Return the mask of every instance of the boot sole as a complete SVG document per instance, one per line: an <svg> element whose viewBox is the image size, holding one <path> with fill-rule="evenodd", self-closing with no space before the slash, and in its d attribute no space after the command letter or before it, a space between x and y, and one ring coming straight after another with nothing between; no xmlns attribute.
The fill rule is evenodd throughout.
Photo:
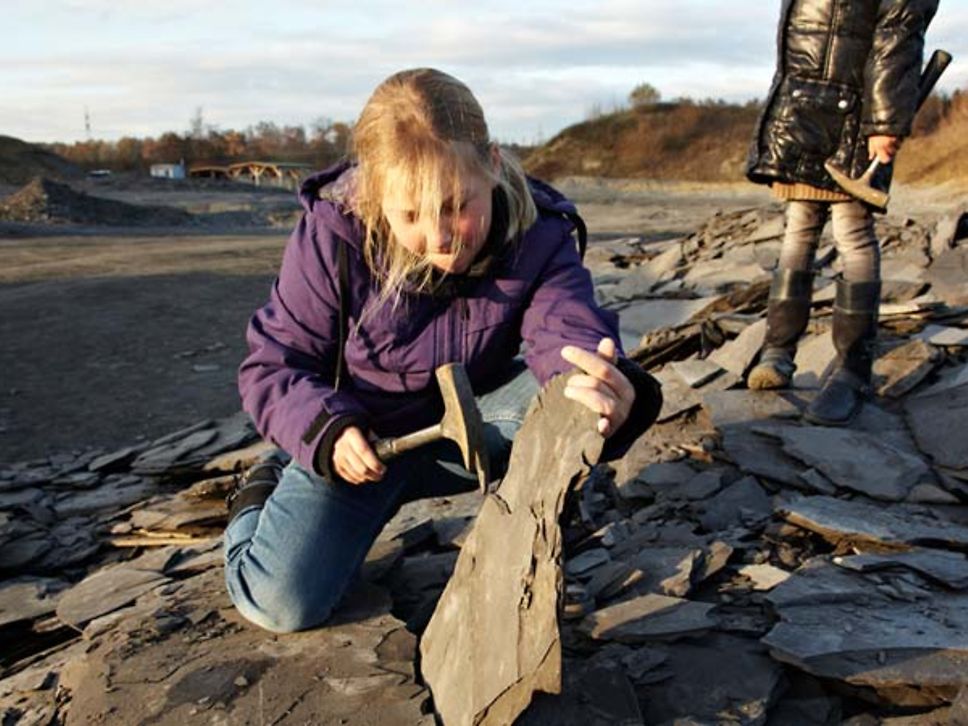
<svg viewBox="0 0 968 726"><path fill-rule="evenodd" d="M786 388L790 385L790 378L770 367L763 366L754 368L750 373L747 380L747 388L755 390L770 390Z"/></svg>

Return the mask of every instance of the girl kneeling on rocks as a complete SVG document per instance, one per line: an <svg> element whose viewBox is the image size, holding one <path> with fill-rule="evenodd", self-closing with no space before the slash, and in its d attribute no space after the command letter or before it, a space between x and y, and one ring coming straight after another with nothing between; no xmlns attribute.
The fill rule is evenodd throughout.
<svg viewBox="0 0 968 726"><path fill-rule="evenodd" d="M381 464L370 445L373 438L407 434L439 421L444 410L433 372L440 365L457 361L465 366L483 416L493 469L506 466L511 440L535 391L552 377L576 367L565 394L601 415L597 427L607 439L605 457L617 457L655 420L662 399L656 381L620 353L616 315L595 305L592 283L572 234L579 222L573 205L550 187L525 176L516 162L490 139L483 112L470 90L455 78L433 69L398 72L379 85L365 106L353 132L353 158L307 179L300 194L305 211L290 239L268 303L253 315L247 335L250 353L240 367L239 382L243 404L261 433L293 458L278 477L251 477L234 498L225 537L227 590L242 616L277 633L308 628L326 622L383 526L406 500L472 490L476 480L459 466L459 450L450 442L436 442ZM524 362L516 357L524 343Z"/></svg>

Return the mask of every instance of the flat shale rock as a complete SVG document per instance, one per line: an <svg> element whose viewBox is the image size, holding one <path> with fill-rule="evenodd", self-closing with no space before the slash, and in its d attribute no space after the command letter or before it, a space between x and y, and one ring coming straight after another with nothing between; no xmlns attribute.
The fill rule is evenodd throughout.
<svg viewBox="0 0 968 726"><path fill-rule="evenodd" d="M959 347L968 346L968 329L962 328L937 325L928 325L922 332L915 335L914 337L935 346L950 347L954 346Z"/></svg>
<svg viewBox="0 0 968 726"><path fill-rule="evenodd" d="M58 618L63 622L79 629L92 620L125 606L147 592L167 582L169 578L157 570L140 569L122 565L102 569L95 572L63 594L58 603L56 610Z"/></svg>
<svg viewBox="0 0 968 726"><path fill-rule="evenodd" d="M753 565L747 565L739 569L739 574L748 577L753 583L754 590L763 591L767 591L772 589L787 580L790 576L789 572L769 564L757 564Z"/></svg>
<svg viewBox="0 0 968 726"><path fill-rule="evenodd" d="M745 376L757 354L763 345L766 331L766 320L760 320L748 326L733 340L728 342L714 351L707 359L741 378Z"/></svg>
<svg viewBox="0 0 968 726"><path fill-rule="evenodd" d="M707 297L688 300L676 300L672 299L650 300L634 303L622 309L620 315L622 329L640 335L663 328L677 326L688 322L697 313L702 311L718 298Z"/></svg>
<svg viewBox="0 0 968 726"><path fill-rule="evenodd" d="M53 505L54 510L58 518L64 519L72 516L91 515L114 511L144 500L156 492L157 484L151 480L139 478L132 479L117 477L106 481L96 488L86 491L70 492L59 495Z"/></svg>
<svg viewBox="0 0 968 726"><path fill-rule="evenodd" d="M700 520L704 528L709 532L723 531L739 527L749 526L772 516L773 508L770 498L754 477L748 476L728 486L717 495L703 502Z"/></svg>
<svg viewBox="0 0 968 726"><path fill-rule="evenodd" d="M968 559L964 554L942 550L916 548L908 551L883 554L864 554L838 557L834 558L834 563L841 567L859 572L912 570L950 589L961 590L968 589Z"/></svg>
<svg viewBox="0 0 968 726"><path fill-rule="evenodd" d="M177 726L189 724L420 724L432 726L433 718L422 711L428 692L413 682L415 639L388 611L389 600L374 589L356 591L337 612L331 626L278 637L244 623L228 602L221 570L211 570L183 582L181 588L136 608L71 663L61 675L60 688L70 699L70 723L148 723Z"/></svg>
<svg viewBox="0 0 968 726"><path fill-rule="evenodd" d="M581 632L595 640L607 640L633 644L659 640L670 640L700 633L714 627L715 622L710 615L713 605L657 594L647 594L597 611L587 616L580 625Z"/></svg>
<svg viewBox="0 0 968 726"><path fill-rule="evenodd" d="M697 388L701 387L723 372L723 368L715 363L708 360L689 359L670 363L674 371L686 385L692 388Z"/></svg>
<svg viewBox="0 0 968 726"><path fill-rule="evenodd" d="M968 383L938 392L908 399L905 404L907 419L918 446L938 464L953 469L968 469L968 445L965 433L966 415L968 408Z"/></svg>
<svg viewBox="0 0 968 726"><path fill-rule="evenodd" d="M877 579L857 573L847 573L828 563L810 563L808 578L797 573L767 597L775 606L781 621L762 639L776 657L815 675L873 688L897 705L919 705L949 703L968 679L968 594L934 591L914 587L909 597L897 597ZM814 591L813 600L798 602L783 591L789 586L790 590ZM853 581L848 585L843 584L846 577ZM828 594L824 599L816 595L822 592Z"/></svg>
<svg viewBox="0 0 968 726"><path fill-rule="evenodd" d="M943 357L935 347L921 340L912 340L890 351L876 360L873 367L874 382L878 395L891 398L899 398L909 392L925 379L937 366Z"/></svg>
<svg viewBox="0 0 968 726"><path fill-rule="evenodd" d="M791 396L782 392L741 390L704 392L702 404L715 428L721 430L727 427L742 424L748 424L766 419L793 419L798 417L800 412L796 404L791 400Z"/></svg>
<svg viewBox="0 0 968 726"><path fill-rule="evenodd" d="M56 578L47 578L25 577L0 582L0 626L48 615L55 611L59 597L59 593L67 587L67 582Z"/></svg>
<svg viewBox="0 0 968 726"><path fill-rule="evenodd" d="M815 388L820 386L825 373L837 358L830 331L807 337L799 344L795 358L796 370L793 381L794 386L798 388Z"/></svg>
<svg viewBox="0 0 968 726"><path fill-rule="evenodd" d="M834 543L846 539L857 541L899 546L930 545L952 546L961 549L968 549L968 527L944 519L934 510L921 506L897 503L886 506L859 499L846 500L823 496L793 498L779 506L787 521L815 532Z"/></svg>
<svg viewBox="0 0 968 726"><path fill-rule="evenodd" d="M702 577L705 560L705 551L701 548L651 546L643 549L629 564L643 573L643 577L635 586L635 591L643 593L653 593L682 598L686 597Z"/></svg>
<svg viewBox="0 0 968 726"><path fill-rule="evenodd" d="M603 658L587 661L565 660L563 680L565 685L561 695L537 694L529 708L514 722L516 726L604 726L637 726L644 724L636 693L623 665Z"/></svg>
<svg viewBox="0 0 968 726"><path fill-rule="evenodd" d="M726 635L718 635L695 642L680 642L667 649L668 656L661 669L668 675L666 680L637 688L645 724L731 724L756 725L766 723L769 708L783 691L785 684L782 666L770 658L763 647L752 640Z"/></svg>
<svg viewBox="0 0 968 726"><path fill-rule="evenodd" d="M172 532L182 530L202 529L215 525L222 525L225 521L227 512L224 502L220 500L193 501L178 494L158 498L143 508L133 511L130 522L135 528L157 532Z"/></svg>
<svg viewBox="0 0 968 726"><path fill-rule="evenodd" d="M682 375L676 372L675 365L671 364L656 372L655 376L662 386L663 398L663 405L658 418L658 422L664 422L701 405L704 396L711 392L729 389L738 384L740 379L734 373L724 372L716 366L719 372L716 376L706 381L699 388L689 385Z"/></svg>
<svg viewBox="0 0 968 726"><path fill-rule="evenodd" d="M562 541L557 522L569 487L590 471L588 463L599 459L603 440L595 429L595 414L563 397L566 376L558 376L537 396L514 443L509 470L498 492L486 497L474 527L463 546L455 569L421 641L422 672L433 693L435 708L447 726L462 724L509 724L529 703L535 690L557 693L561 686L561 648L556 617L562 579L559 563Z"/></svg>
<svg viewBox="0 0 968 726"><path fill-rule="evenodd" d="M803 475L809 468L785 452L776 438L763 435L756 430L762 430L762 424L727 426L722 431L722 447L731 460L744 472L775 481L799 489L805 486ZM779 426L773 426L770 431L775 431Z"/></svg>
<svg viewBox="0 0 968 726"><path fill-rule="evenodd" d="M945 251L936 258L923 278L930 283L934 292L944 298L949 305L959 305L968 304L968 287L964 284L968 276L968 246L962 246Z"/></svg>
<svg viewBox="0 0 968 726"><path fill-rule="evenodd" d="M820 472L838 486L865 494L873 498L888 501L902 501L914 486L930 476L929 466L920 458L903 452L883 442L882 438L865 432L816 426L772 427L754 430L781 439L785 452Z"/></svg>
<svg viewBox="0 0 968 726"><path fill-rule="evenodd" d="M215 421L205 421L156 441L132 462L131 469L134 473L157 475L175 475L199 469L218 454L238 449L258 440L258 436L247 414L240 412L231 416Z"/></svg>

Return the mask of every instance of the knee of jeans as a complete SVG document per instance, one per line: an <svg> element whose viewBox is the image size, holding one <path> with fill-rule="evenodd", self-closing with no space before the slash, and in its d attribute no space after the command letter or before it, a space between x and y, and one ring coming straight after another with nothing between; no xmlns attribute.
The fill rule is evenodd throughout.
<svg viewBox="0 0 968 726"><path fill-rule="evenodd" d="M338 602L339 592L307 593L294 582L276 581L260 583L257 596L238 570L231 574L227 569L227 584L231 600L241 615L247 620L265 630L276 633L291 633L323 625L330 617Z"/></svg>

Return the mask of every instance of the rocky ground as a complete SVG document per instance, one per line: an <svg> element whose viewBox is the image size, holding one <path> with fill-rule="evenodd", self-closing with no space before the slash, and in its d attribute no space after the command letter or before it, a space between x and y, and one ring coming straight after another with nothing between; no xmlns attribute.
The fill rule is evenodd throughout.
<svg viewBox="0 0 968 726"><path fill-rule="evenodd" d="M243 416L228 416L113 448L83 449L8 463L0 469L0 702L3 723L433 723L435 708L449 723L546 723L941 724L968 720L968 602L968 515L968 452L962 431L968 409L968 223L963 206L927 200L910 216L895 214L879 222L885 280L875 398L848 430L808 426L798 417L834 357L828 327L837 259L828 241L821 248L811 327L800 348L794 389L781 393L747 392L742 381L762 342L769 273L777 258L783 219L769 200L734 197L718 214L684 204L655 218L632 203L613 207L613 226L587 252L601 301L620 312L626 348L664 383L665 404L659 421L621 460L589 468L581 418L554 389L544 393L517 445L511 470L497 492L418 502L401 509L370 553L361 581L330 627L280 637L257 631L235 615L221 584L222 497L238 473L265 450ZM497 549L498 564L487 565L482 554ZM495 613L479 611L485 590Z"/></svg>

